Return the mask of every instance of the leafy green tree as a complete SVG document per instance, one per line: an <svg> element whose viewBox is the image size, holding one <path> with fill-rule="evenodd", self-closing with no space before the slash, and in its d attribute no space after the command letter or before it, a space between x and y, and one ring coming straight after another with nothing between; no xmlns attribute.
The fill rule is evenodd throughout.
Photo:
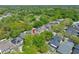
<svg viewBox="0 0 79 59"><path fill-rule="evenodd" d="M64 21L61 22L62 25L67 26L71 26L73 24L73 20L69 18L65 18Z"/></svg>
<svg viewBox="0 0 79 59"><path fill-rule="evenodd" d="M3 28L0 28L0 39L2 39L6 37L6 34L5 36L6 32Z"/></svg>
<svg viewBox="0 0 79 59"><path fill-rule="evenodd" d="M41 15L40 20L43 24L47 24L48 22L48 16L44 15Z"/></svg>
<svg viewBox="0 0 79 59"><path fill-rule="evenodd" d="M66 32L68 31L63 30L64 31L60 31L60 34L65 37L70 37L70 34Z"/></svg>
<svg viewBox="0 0 79 59"><path fill-rule="evenodd" d="M49 49L47 44L45 44L41 46L40 49L40 53L44 53L48 52L48 48Z"/></svg>
<svg viewBox="0 0 79 59"><path fill-rule="evenodd" d="M11 37L16 37L18 34L26 29L26 24L23 22L19 21L17 22L18 21L11 23L9 26L11 30Z"/></svg>
<svg viewBox="0 0 79 59"><path fill-rule="evenodd" d="M57 24L53 26L52 25L52 30L55 32L59 32L63 30L64 30L65 26L61 24Z"/></svg>
<svg viewBox="0 0 79 59"><path fill-rule="evenodd" d="M34 21L32 26L36 28L37 28L43 25L44 24L40 21Z"/></svg>
<svg viewBox="0 0 79 59"><path fill-rule="evenodd" d="M23 47L23 54L34 54L38 53L37 47L33 45L32 46L28 45L27 47L27 45Z"/></svg>
<svg viewBox="0 0 79 59"><path fill-rule="evenodd" d="M76 35L72 35L71 34L70 39L77 44L79 44L79 37L75 36Z"/></svg>
<svg viewBox="0 0 79 59"><path fill-rule="evenodd" d="M46 41L43 35L39 34L41 35L37 34L39 35L27 35L24 40L23 51L26 53L44 53L48 51L48 44L47 46ZM28 50L29 50L29 51L28 52ZM33 50L34 50L34 51L33 52Z"/></svg>
<svg viewBox="0 0 79 59"><path fill-rule="evenodd" d="M46 31L42 32L41 34L47 42L48 41L52 38L53 35L52 32Z"/></svg>
<svg viewBox="0 0 79 59"><path fill-rule="evenodd" d="M33 44L33 36L31 35L26 35L25 39L24 40L23 49L23 53L32 54L34 54L38 52L37 49L38 48L34 45Z"/></svg>

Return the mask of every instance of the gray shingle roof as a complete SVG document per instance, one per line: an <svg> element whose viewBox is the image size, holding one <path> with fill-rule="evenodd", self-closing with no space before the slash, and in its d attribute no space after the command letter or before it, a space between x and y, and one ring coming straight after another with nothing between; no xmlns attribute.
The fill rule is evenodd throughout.
<svg viewBox="0 0 79 59"><path fill-rule="evenodd" d="M56 50L60 53L65 54L70 54L72 51L73 46L74 48L74 43L69 41L67 42L66 42L59 46L60 47Z"/></svg>
<svg viewBox="0 0 79 59"><path fill-rule="evenodd" d="M79 44L74 47L77 49L79 49Z"/></svg>
<svg viewBox="0 0 79 59"><path fill-rule="evenodd" d="M60 45L61 37L58 36L54 36L50 42L49 44L54 47L56 48Z"/></svg>
<svg viewBox="0 0 79 59"><path fill-rule="evenodd" d="M14 45L9 41L1 41L0 44L0 50L1 52L10 51L10 49L14 48L16 46Z"/></svg>
<svg viewBox="0 0 79 59"><path fill-rule="evenodd" d="M73 54L79 54L79 44L75 46L73 52Z"/></svg>
<svg viewBox="0 0 79 59"><path fill-rule="evenodd" d="M79 49L74 49L73 52L73 54L79 54Z"/></svg>
<svg viewBox="0 0 79 59"><path fill-rule="evenodd" d="M77 31L75 31L77 30L72 27L69 27L67 30L68 33L72 35L79 35L79 32Z"/></svg>

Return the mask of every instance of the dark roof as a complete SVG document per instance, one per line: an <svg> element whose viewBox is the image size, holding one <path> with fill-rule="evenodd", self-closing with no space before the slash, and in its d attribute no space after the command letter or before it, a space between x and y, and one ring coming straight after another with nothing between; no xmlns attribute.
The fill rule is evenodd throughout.
<svg viewBox="0 0 79 59"><path fill-rule="evenodd" d="M21 42L23 39L19 37L14 38L16 39L14 39L10 41L14 44L17 44Z"/></svg>
<svg viewBox="0 0 79 59"><path fill-rule="evenodd" d="M69 27L67 30L68 33L73 34L74 34L74 31L72 27Z"/></svg>
<svg viewBox="0 0 79 59"><path fill-rule="evenodd" d="M70 27L66 30L69 34L74 35L79 35L79 32L77 31L75 31L77 30L72 27Z"/></svg>
<svg viewBox="0 0 79 59"><path fill-rule="evenodd" d="M56 48L60 45L61 37L58 36L54 36L50 42L50 45Z"/></svg>
<svg viewBox="0 0 79 59"><path fill-rule="evenodd" d="M79 54L79 44L75 46L73 52L73 54Z"/></svg>
<svg viewBox="0 0 79 59"><path fill-rule="evenodd" d="M79 54L79 49L74 49L73 52L73 54Z"/></svg>
<svg viewBox="0 0 79 59"><path fill-rule="evenodd" d="M74 45L74 43L69 41L67 42L66 42L59 46L60 47L56 50L60 53L65 54L70 54Z"/></svg>
<svg viewBox="0 0 79 59"><path fill-rule="evenodd" d="M79 44L74 47L77 49L79 49Z"/></svg>

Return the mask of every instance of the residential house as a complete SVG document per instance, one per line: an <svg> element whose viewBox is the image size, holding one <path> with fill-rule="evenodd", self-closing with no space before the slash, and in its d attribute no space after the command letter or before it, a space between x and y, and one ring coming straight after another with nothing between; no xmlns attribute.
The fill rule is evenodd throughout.
<svg viewBox="0 0 79 59"><path fill-rule="evenodd" d="M59 47L60 43L62 39L60 36L56 35L55 35L49 43L51 46L55 48Z"/></svg>
<svg viewBox="0 0 79 59"><path fill-rule="evenodd" d="M16 45L12 44L10 41L4 40L5 41L0 41L0 53L6 53L10 52L15 49Z"/></svg>
<svg viewBox="0 0 79 59"><path fill-rule="evenodd" d="M73 50L73 54L79 54L79 44L75 46Z"/></svg>
<svg viewBox="0 0 79 59"><path fill-rule="evenodd" d="M21 37L17 37L12 40L11 41L12 43L18 46L22 45L23 43L23 39Z"/></svg>
<svg viewBox="0 0 79 59"><path fill-rule="evenodd" d="M74 28L72 27L70 27L66 30L68 34L69 33L70 35L74 35L79 36L79 31L78 31Z"/></svg>
<svg viewBox="0 0 79 59"><path fill-rule="evenodd" d="M61 53L62 54L68 54L72 53L72 48L74 47L74 43L70 41L66 41L68 42L65 42L58 47L57 52Z"/></svg>
<svg viewBox="0 0 79 59"><path fill-rule="evenodd" d="M68 28L67 31L69 34L79 36L79 22L74 22L71 27Z"/></svg>

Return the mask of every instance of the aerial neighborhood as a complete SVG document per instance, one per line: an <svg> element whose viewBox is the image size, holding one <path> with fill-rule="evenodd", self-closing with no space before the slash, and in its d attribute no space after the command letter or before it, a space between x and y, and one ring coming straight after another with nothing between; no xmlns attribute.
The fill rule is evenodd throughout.
<svg viewBox="0 0 79 59"><path fill-rule="evenodd" d="M59 7L61 8L56 7L56 8L52 6L41 6L43 7L35 6L25 6L27 7L20 6L14 7L16 6L6 6L9 8L4 7L0 7L0 53L3 54L79 54L79 16L78 12L79 9L74 7L70 6L72 8L64 7Z"/></svg>

